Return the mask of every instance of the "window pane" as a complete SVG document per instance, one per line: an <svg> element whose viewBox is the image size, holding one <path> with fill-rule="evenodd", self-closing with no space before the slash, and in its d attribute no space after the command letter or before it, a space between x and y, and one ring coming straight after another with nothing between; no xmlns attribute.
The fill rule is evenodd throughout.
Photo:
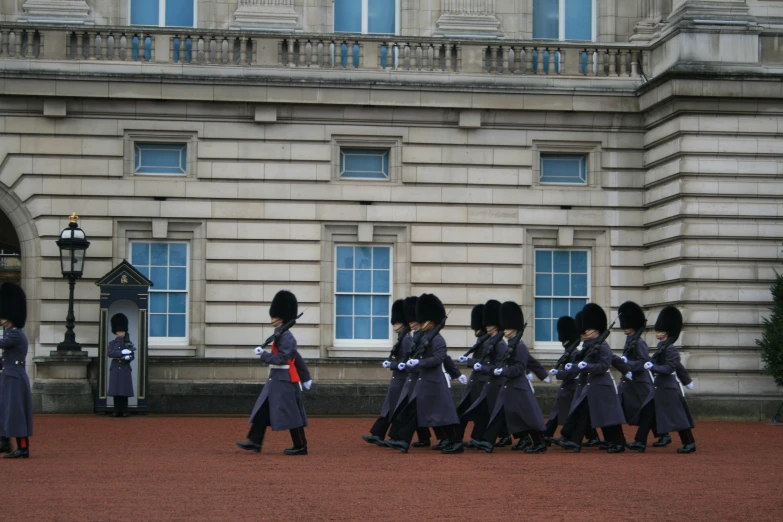
<svg viewBox="0 0 783 522"><path fill-rule="evenodd" d="M145 266L139 267L141 266L135 266L136 269L143 275L148 279L150 278L150 271L149 267Z"/></svg>
<svg viewBox="0 0 783 522"><path fill-rule="evenodd" d="M390 276L389 272L385 270L381 271L375 270L377 271L373 271L373 292L378 293L384 293L389 292L390 280L389 282Z"/></svg>
<svg viewBox="0 0 783 522"><path fill-rule="evenodd" d="M551 320L545 319L535 319L535 341L542 342L549 342L552 340L551 327Z"/></svg>
<svg viewBox="0 0 783 522"><path fill-rule="evenodd" d="M373 268L378 269L390 269L390 248L386 247L374 247L373 250Z"/></svg>
<svg viewBox="0 0 783 522"><path fill-rule="evenodd" d="M168 266L168 244L164 243L152 243L151 248L151 265L156 266L163 267Z"/></svg>
<svg viewBox="0 0 783 522"><path fill-rule="evenodd" d="M168 289L168 270L165 268L152 268L151 271L151 278L150 278L154 285L154 290L164 290Z"/></svg>
<svg viewBox="0 0 783 522"><path fill-rule="evenodd" d="M340 176L344 178L357 178L388 179L389 175L388 166L389 149L354 149L342 148L340 154L341 157L340 162L341 167Z"/></svg>
<svg viewBox="0 0 783 522"><path fill-rule="evenodd" d="M159 0L131 0L131 24L136 25L159 25Z"/></svg>
<svg viewBox="0 0 783 522"><path fill-rule="evenodd" d="M372 266L372 249L368 247L358 247L355 249L356 257L356 263L355 268L360 269L370 269Z"/></svg>
<svg viewBox="0 0 783 522"><path fill-rule="evenodd" d="M376 317L372 319L372 339L378 340L389 339L389 327L390 327L388 318L385 317L381 318Z"/></svg>
<svg viewBox="0 0 783 522"><path fill-rule="evenodd" d="M163 314L150 314L150 337L167 337L167 316Z"/></svg>
<svg viewBox="0 0 783 522"><path fill-rule="evenodd" d="M535 301L535 318L548 318L552 317L551 310L551 299L546 299L537 298Z"/></svg>
<svg viewBox="0 0 783 522"><path fill-rule="evenodd" d="M349 296L337 296L336 301L336 314L339 316L351 316L353 311L353 297Z"/></svg>
<svg viewBox="0 0 783 522"><path fill-rule="evenodd" d="M131 246L131 264L137 268L141 265L149 265L149 261L150 247L149 243L137 243L133 242Z"/></svg>
<svg viewBox="0 0 783 522"><path fill-rule="evenodd" d="M537 250L535 254L535 269L537 273L546 272L552 272L552 251L546 250Z"/></svg>
<svg viewBox="0 0 783 522"><path fill-rule="evenodd" d="M173 26L194 27L194 4L193 0L166 0L165 17L165 25L170 27Z"/></svg>
<svg viewBox="0 0 783 522"><path fill-rule="evenodd" d="M587 273L587 251L575 251L571 253L571 271L574 273Z"/></svg>
<svg viewBox="0 0 783 522"><path fill-rule="evenodd" d="M395 0L368 0L368 33L382 33L393 34L395 31Z"/></svg>
<svg viewBox="0 0 783 522"><path fill-rule="evenodd" d="M544 274L537 274L535 284L535 295L542 296L552 296L552 276Z"/></svg>
<svg viewBox="0 0 783 522"><path fill-rule="evenodd" d="M571 276L571 295L578 296L587 296L587 275L576 274Z"/></svg>
<svg viewBox="0 0 783 522"><path fill-rule="evenodd" d="M592 27L593 23L592 12L592 0L565 0L565 39L570 40L592 40Z"/></svg>
<svg viewBox="0 0 783 522"><path fill-rule="evenodd" d="M170 266L175 266L182 267L187 266L187 244L175 243L169 245L169 256L170 254L169 262Z"/></svg>
<svg viewBox="0 0 783 522"><path fill-rule="evenodd" d="M159 313L167 313L167 293L150 293L150 314Z"/></svg>
<svg viewBox="0 0 783 522"><path fill-rule="evenodd" d="M170 268L169 271L169 289L176 290L184 290L187 288L186 273L186 268Z"/></svg>
<svg viewBox="0 0 783 522"><path fill-rule="evenodd" d="M557 274L554 277L553 291L553 295L558 296L570 296L570 279L569 275Z"/></svg>
<svg viewBox="0 0 783 522"><path fill-rule="evenodd" d="M541 154L541 172L540 181L544 183L586 184L586 155L559 155Z"/></svg>
<svg viewBox="0 0 783 522"><path fill-rule="evenodd" d="M337 268L353 268L353 247L337 247L336 251L337 263Z"/></svg>
<svg viewBox="0 0 783 522"><path fill-rule="evenodd" d="M185 337L186 333L186 316L183 314L176 314L174 315L169 315L169 326L168 337Z"/></svg>
<svg viewBox="0 0 783 522"><path fill-rule="evenodd" d="M371 296L354 296L354 316L371 316Z"/></svg>
<svg viewBox="0 0 783 522"><path fill-rule="evenodd" d="M349 270L337 270L337 280L336 284L337 288L337 292L353 292L353 271Z"/></svg>
<svg viewBox="0 0 783 522"><path fill-rule="evenodd" d="M185 314L186 308L187 294L183 293L168 293L169 307L168 309L169 313Z"/></svg>
<svg viewBox="0 0 783 522"><path fill-rule="evenodd" d="M389 318L389 298L386 296L376 296L372 298L372 316L382 316L387 319Z"/></svg>
<svg viewBox="0 0 783 522"><path fill-rule="evenodd" d="M569 273L570 269L570 252L566 251L553 251L553 272L558 273Z"/></svg>
<svg viewBox="0 0 783 522"><path fill-rule="evenodd" d="M371 283L372 271L368 270L355 270L355 292L362 292L371 293Z"/></svg>
<svg viewBox="0 0 783 522"><path fill-rule="evenodd" d="M334 32L353 32L360 33L362 26L362 9L361 11L362 0L334 0Z"/></svg>
<svg viewBox="0 0 783 522"><path fill-rule="evenodd" d="M371 319L368 317L358 317L354 319L354 339L371 339Z"/></svg>
<svg viewBox="0 0 783 522"><path fill-rule="evenodd" d="M186 145L179 143L166 144L156 143L135 143L134 149L135 173L140 174L151 174L184 175L186 172Z"/></svg>
<svg viewBox="0 0 783 522"><path fill-rule="evenodd" d="M583 309L587 302L587 299L570 299L570 315L573 317Z"/></svg>
<svg viewBox="0 0 783 522"><path fill-rule="evenodd" d="M559 31L559 0L534 0L533 11L533 38L554 39L558 39Z"/></svg>
<svg viewBox="0 0 783 522"><path fill-rule="evenodd" d="M336 339L353 339L352 329L352 325L353 321L351 317L338 317L336 320Z"/></svg>
<svg viewBox="0 0 783 522"><path fill-rule="evenodd" d="M552 313L550 317L554 319L558 319L563 316L569 315L569 299L552 299Z"/></svg>

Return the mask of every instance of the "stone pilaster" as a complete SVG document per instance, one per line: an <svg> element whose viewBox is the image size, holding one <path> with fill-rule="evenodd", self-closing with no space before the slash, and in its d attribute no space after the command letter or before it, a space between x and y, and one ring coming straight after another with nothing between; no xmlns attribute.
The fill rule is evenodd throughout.
<svg viewBox="0 0 783 522"><path fill-rule="evenodd" d="M282 30L295 30L300 28L299 16L294 7L294 0L240 0L234 16L233 28L252 28Z"/></svg>
<svg viewBox="0 0 783 522"><path fill-rule="evenodd" d="M673 0L672 11L668 21L673 24L682 20L729 21L750 21L750 11L746 0Z"/></svg>
<svg viewBox="0 0 783 522"><path fill-rule="evenodd" d="M671 13L672 5L672 0L641 0L641 8L642 20L637 23L630 38L631 41L647 41L651 40L655 37L666 22L667 16Z"/></svg>
<svg viewBox="0 0 783 522"><path fill-rule="evenodd" d="M441 15L436 23L435 35L456 36L502 37L503 35L495 9L495 0L442 0L441 7Z"/></svg>
<svg viewBox="0 0 783 522"><path fill-rule="evenodd" d="M81 23L92 23L89 19L90 15L90 9L85 0L26 0L23 6L23 14L19 21L40 22Z"/></svg>

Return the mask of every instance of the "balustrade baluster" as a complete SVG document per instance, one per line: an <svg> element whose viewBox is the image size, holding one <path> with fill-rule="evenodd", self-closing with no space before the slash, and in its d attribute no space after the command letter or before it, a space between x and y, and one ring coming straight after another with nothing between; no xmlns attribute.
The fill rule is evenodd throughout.
<svg viewBox="0 0 783 522"><path fill-rule="evenodd" d="M448 72L452 72L452 45L448 44L445 47L445 71Z"/></svg>
<svg viewBox="0 0 783 522"><path fill-rule="evenodd" d="M288 46L288 50L287 65L290 67L296 67L296 63L294 53L294 43L295 43L293 38L289 38L287 42Z"/></svg>
<svg viewBox="0 0 783 522"><path fill-rule="evenodd" d="M509 59L509 46L504 45L501 47L502 65L502 71L501 69L502 74L510 74Z"/></svg>
<svg viewBox="0 0 783 522"><path fill-rule="evenodd" d="M313 65L320 67L325 67L324 50L324 45L323 40L319 39L317 43L313 48Z"/></svg>
<svg viewBox="0 0 783 522"><path fill-rule="evenodd" d="M96 44L97 46L96 37L96 32L88 32L87 35L88 40L87 45L87 50L88 54L87 59L90 60L96 60Z"/></svg>
<svg viewBox="0 0 783 522"><path fill-rule="evenodd" d="M598 49L590 49L587 56L588 76L596 76L598 73L598 65L600 62L600 56L598 53Z"/></svg>
<svg viewBox="0 0 783 522"><path fill-rule="evenodd" d="M7 38L9 33L4 29L0 29L0 56L8 56L8 42ZM66 41L70 42L70 38ZM67 35L69 34L71 33L67 33Z"/></svg>
<svg viewBox="0 0 783 522"><path fill-rule="evenodd" d="M107 60L117 60L116 49L116 39L113 33L109 32L106 39L107 41Z"/></svg>
<svg viewBox="0 0 783 522"><path fill-rule="evenodd" d="M533 75L533 53L534 47L525 47L524 52L525 50L525 74L529 75Z"/></svg>
<svg viewBox="0 0 783 522"><path fill-rule="evenodd" d="M77 34L77 48L75 56L76 56L76 59L80 60L84 58L83 39L83 32L81 31L77 31L76 36Z"/></svg>
<svg viewBox="0 0 783 522"><path fill-rule="evenodd" d="M631 67L631 77L635 79L638 75L638 67L639 51L633 51L630 53Z"/></svg>
<svg viewBox="0 0 783 522"><path fill-rule="evenodd" d="M104 61L108 59L108 33L102 32L104 33L99 33L100 40L101 44L100 51L100 59Z"/></svg>

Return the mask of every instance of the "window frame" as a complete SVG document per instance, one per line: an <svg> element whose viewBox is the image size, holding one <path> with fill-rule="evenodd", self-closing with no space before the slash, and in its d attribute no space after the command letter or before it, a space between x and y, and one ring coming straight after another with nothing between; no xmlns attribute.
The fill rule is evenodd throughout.
<svg viewBox="0 0 783 522"><path fill-rule="evenodd" d="M603 180L602 159L602 142L573 141L575 142L564 141L534 140L532 144L533 155L532 162L532 186L542 189L552 188L559 189L567 187L576 190L598 189L602 187ZM583 184L541 182L542 162L541 155L548 154L561 155L582 154L586 155L586 180Z"/></svg>
<svg viewBox="0 0 783 522"><path fill-rule="evenodd" d="M402 136L369 136L347 135L333 135L331 139L332 151L332 167L331 178L332 182L354 184L359 183L363 185L375 183L381 186L402 184ZM387 179L375 178L361 178L355 177L341 178L340 173L340 160L342 148L355 149L389 149L388 163L389 175Z"/></svg>
<svg viewBox="0 0 783 522"><path fill-rule="evenodd" d="M178 142L174 141L169 142L167 141L155 141L133 140L133 165L132 174L135 176L164 176L176 178L183 178L188 176L188 141L182 141ZM184 147L184 160L185 158L184 172L180 173L164 172L137 172L136 168L136 150L139 145L175 145Z"/></svg>
<svg viewBox="0 0 783 522"><path fill-rule="evenodd" d="M123 176L131 178L149 180L159 179L185 181L196 176L198 159L198 137L196 132L145 131L145 130L132 129L124 131L124 159ZM184 144L186 148L185 154L186 162L184 174L159 173L135 173L135 153L136 143L159 144Z"/></svg>
<svg viewBox="0 0 783 522"><path fill-rule="evenodd" d="M180 27L187 28L198 28L198 0L193 0L193 16L194 18L192 26L172 26L160 23L161 20L165 20L166 2L169 0L159 0L159 23L153 26L138 24L133 24L131 17L133 0L129 0L127 3L127 25L137 27L167 27L176 28Z"/></svg>
<svg viewBox="0 0 783 522"><path fill-rule="evenodd" d="M592 14L591 33L591 40L574 40L565 38L565 28L566 0L558 0L558 36L557 41L582 42L586 41L593 42L597 42L598 30L598 0L592 0L592 5L591 10ZM533 25L534 16L530 16L531 23L530 30L531 37L535 40L553 40L548 38L537 38L533 37L534 31ZM533 1L531 0L531 13L533 6Z"/></svg>
<svg viewBox="0 0 783 522"><path fill-rule="evenodd" d="M389 255L390 265L388 270L389 274L389 290L388 294L389 304L389 316L386 320L390 320L391 308L394 296L394 245L383 243L365 243L346 241L348 242L335 242L333 245L333 256L332 279L333 283L332 292L333 303L332 316L332 346L336 348L369 348L373 349L382 348L388 348L393 341L394 333L389 323L389 337L386 339L337 339L337 295L367 295L371 296L383 294L373 294L372 292L368 294L352 292L350 293L338 293L337 286L337 273L338 269L337 256L337 249L340 247L371 247L369 248L381 247L389 249Z"/></svg>
<svg viewBox="0 0 783 522"><path fill-rule="evenodd" d="M190 241L173 239L161 239L129 238L127 246L128 248L128 254L127 258L133 266L133 243L185 244L187 249L186 260L186 271L185 275L186 287L184 291L178 290L172 291L175 293L185 293L186 297L185 302L185 337L154 337L149 333L149 346L156 346L164 347L175 346L188 346L190 342L190 326L191 308L190 299L192 290L190 281L191 273L191 260L192 246ZM151 331L151 321L152 317L151 304L153 293L173 293L169 289L163 290L157 290L153 287L149 287L148 307L149 327ZM151 273L149 277L151 281Z"/></svg>
<svg viewBox="0 0 783 522"><path fill-rule="evenodd" d="M593 290L592 277L593 265L593 253L591 248L576 246L567 248L547 246L542 245L540 246L534 246L532 254L533 260L533 268L532 272L533 278L533 286L532 290L533 298L533 317L532 321L533 331L533 343L535 349L552 350L562 349L562 345L558 340L550 341L535 341L535 325L536 317L535 313L536 299L555 298L555 296L538 296L537 291L537 287L535 281L538 274L536 264L536 253L539 251L548 251L553 252L560 251L573 252L578 251L587 253L587 290L586 303L592 302ZM576 299L580 297L569 296L567 299Z"/></svg>
<svg viewBox="0 0 783 522"><path fill-rule="evenodd" d="M335 34L347 34L376 35L391 35L400 36L401 0L395 0L395 28L393 33L368 33L369 18L369 14L368 10L369 6L369 0L361 0L362 8L362 27L361 32L351 32L337 31L333 28L337 25L335 24L336 10L332 1L332 32Z"/></svg>
<svg viewBox="0 0 783 522"><path fill-rule="evenodd" d="M391 180L391 163L392 147L360 147L340 146L339 151L340 159L338 167L338 178L343 181L351 181L355 180L360 181L366 181L387 182ZM345 156L344 149L355 151L359 150L374 151L378 151L383 150L386 157L382 161L386 166L386 177L379 177L343 176L344 158Z"/></svg>
<svg viewBox="0 0 783 522"><path fill-rule="evenodd" d="M551 186L582 187L590 186L588 177L590 174L590 156L589 152L539 152L539 167L538 184L542 185ZM580 163L584 160L584 180L580 182L559 182L545 181L542 179L544 175L544 161L546 156L572 156L580 158Z"/></svg>

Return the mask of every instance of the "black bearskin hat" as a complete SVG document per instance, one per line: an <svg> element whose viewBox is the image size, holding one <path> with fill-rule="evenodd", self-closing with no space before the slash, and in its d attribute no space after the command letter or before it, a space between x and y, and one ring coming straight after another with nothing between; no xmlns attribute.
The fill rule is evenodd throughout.
<svg viewBox="0 0 783 522"><path fill-rule="evenodd" d="M485 327L491 326L500 327L500 315L501 303L496 300L490 300L485 303L483 314L483 323Z"/></svg>
<svg viewBox="0 0 783 522"><path fill-rule="evenodd" d="M406 323L417 322L416 315L416 306L419 298L416 296L412 296L404 299L403 306L403 313Z"/></svg>
<svg viewBox="0 0 783 522"><path fill-rule="evenodd" d="M128 332L128 319L125 315L121 313L117 313L111 317L111 330L113 334L119 331Z"/></svg>
<svg viewBox="0 0 783 522"><path fill-rule="evenodd" d="M632 301L627 301L620 305L618 310L620 326L623 329L632 329L637 331L643 327L645 323L645 316L643 311L639 305Z"/></svg>
<svg viewBox="0 0 783 522"><path fill-rule="evenodd" d="M27 310L26 295L21 287L11 282L4 282L0 288L0 318L8 320L17 328L23 328L26 322L27 314Z"/></svg>
<svg viewBox="0 0 783 522"><path fill-rule="evenodd" d="M391 314L391 324L406 323L405 319L404 310L404 301L401 299L395 301L392 305Z"/></svg>
<svg viewBox="0 0 783 522"><path fill-rule="evenodd" d="M484 329L483 316L484 308L485 308L483 304L480 304L473 307L471 314L471 329L475 331Z"/></svg>
<svg viewBox="0 0 783 522"><path fill-rule="evenodd" d="M660 312L655 325L655 330L666 332L670 341L673 342L677 340L681 332L683 324L683 320L681 312L676 307L670 306L666 306Z"/></svg>
<svg viewBox="0 0 783 522"><path fill-rule="evenodd" d="M438 297L433 294L422 294L416 303L416 321L421 324L423 324L430 321L436 324L440 323L446 316L445 309Z"/></svg>
<svg viewBox="0 0 783 522"><path fill-rule="evenodd" d="M564 316L559 318L557 324L558 338L560 343L565 345L573 342L578 338L580 333L577 327L577 322L569 316Z"/></svg>
<svg viewBox="0 0 783 522"><path fill-rule="evenodd" d="M583 326L583 314L580 310L575 316L574 321L576 330L580 336L585 330Z"/></svg>
<svg viewBox="0 0 783 522"><path fill-rule="evenodd" d="M270 317L280 319L285 323L286 323L296 318L298 311L298 304L295 295L289 291L285 290L280 290L275 296L272 301L269 311Z"/></svg>
<svg viewBox="0 0 783 522"><path fill-rule="evenodd" d="M504 330L522 330L524 323L524 317L520 306L516 303L512 301L508 301L503 303L502 304L500 310L500 327Z"/></svg>
<svg viewBox="0 0 783 522"><path fill-rule="evenodd" d="M607 316L603 309L598 305L594 303L587 303L582 310L583 318L582 316L583 323L582 327L583 331L590 330L595 330L601 332L605 331L607 328Z"/></svg>

